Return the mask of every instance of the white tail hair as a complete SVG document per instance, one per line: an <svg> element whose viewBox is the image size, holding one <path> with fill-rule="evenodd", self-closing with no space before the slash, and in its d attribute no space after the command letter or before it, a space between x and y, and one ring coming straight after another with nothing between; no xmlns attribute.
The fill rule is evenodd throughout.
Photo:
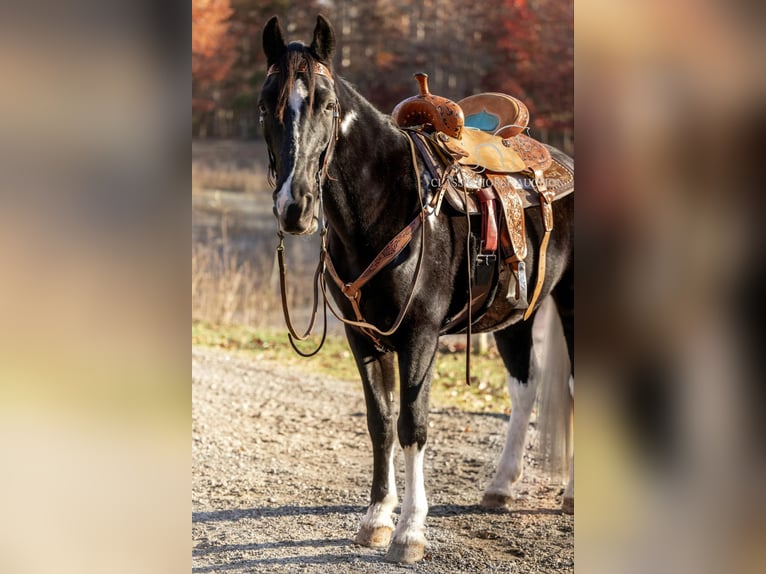
<svg viewBox="0 0 766 574"><path fill-rule="evenodd" d="M551 478L565 479L569 470L570 459L573 448L573 394L570 390L571 367L565 339L557 308L551 296L542 301L535 317L533 328L532 373L539 380L537 411L537 422L538 436L536 455L544 470L548 472Z"/></svg>

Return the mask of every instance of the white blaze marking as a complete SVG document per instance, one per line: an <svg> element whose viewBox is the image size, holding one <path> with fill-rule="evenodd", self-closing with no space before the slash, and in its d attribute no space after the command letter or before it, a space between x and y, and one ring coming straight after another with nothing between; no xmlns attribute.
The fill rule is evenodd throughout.
<svg viewBox="0 0 766 574"><path fill-rule="evenodd" d="M511 400L511 413L505 443L495 477L487 489L486 493L511 496L511 484L520 478L523 467L523 455L527 431L536 396L537 386L536 377L532 377L526 385L514 377L508 376L508 388Z"/></svg>
<svg viewBox="0 0 766 574"><path fill-rule="evenodd" d="M417 444L404 447L405 465L405 493L401 509L401 515L393 536L396 542L402 544L411 544L416 543L425 544L424 528L428 507L424 483L423 465L424 461L425 446L419 450Z"/></svg>
<svg viewBox="0 0 766 574"><path fill-rule="evenodd" d="M341 132L345 135L347 134L352 124L355 120L357 116L356 112L352 110L347 114L346 114L341 122L341 127L340 125Z"/></svg>
<svg viewBox="0 0 766 574"><path fill-rule="evenodd" d="M293 113L293 142L294 146L293 157L293 163L291 171L287 178L282 185L277 195L276 206L277 212L280 218L283 216L286 205L293 200L291 186L297 163L299 148L299 140L300 114L303 103L308 95L308 91L302 80L298 79L295 83L293 88L288 98L288 104Z"/></svg>

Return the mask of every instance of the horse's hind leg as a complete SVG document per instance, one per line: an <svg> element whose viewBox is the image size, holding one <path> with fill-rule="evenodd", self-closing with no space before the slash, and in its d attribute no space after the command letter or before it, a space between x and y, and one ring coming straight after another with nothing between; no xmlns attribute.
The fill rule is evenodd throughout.
<svg viewBox="0 0 766 574"><path fill-rule="evenodd" d="M394 353L382 354L374 349L366 338L348 328L347 336L361 375L366 403L368 429L373 447L373 476L371 489L370 504L365 515L361 521L360 528L355 538L355 542L362 545L374 547L385 547L389 545L394 526L392 519L392 513L398 503L394 469L394 443L393 394L395 386Z"/></svg>
<svg viewBox="0 0 766 574"><path fill-rule="evenodd" d="M571 369L571 377L569 381L569 388L571 399L571 417L573 421L574 399L573 393L574 381L574 289L573 269L570 267L552 293L560 316L569 354ZM562 510L567 513L574 513L574 457L573 452L570 462L570 476L563 497Z"/></svg>
<svg viewBox="0 0 766 574"><path fill-rule="evenodd" d="M511 490L512 484L520 478L523 468L523 455L527 431L537 392L537 377L529 377L532 341L532 320L517 323L495 334L497 346L508 372L508 386L511 402L511 413L505 443L495 476L485 492L481 503L483 507L493 508L507 506L512 499Z"/></svg>

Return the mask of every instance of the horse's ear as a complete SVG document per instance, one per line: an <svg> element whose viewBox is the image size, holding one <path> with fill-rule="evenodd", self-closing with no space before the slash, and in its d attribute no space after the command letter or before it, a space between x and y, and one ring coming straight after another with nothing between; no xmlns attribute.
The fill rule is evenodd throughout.
<svg viewBox="0 0 766 574"><path fill-rule="evenodd" d="M327 64L331 64L335 48L335 36L332 27L326 18L322 15L318 15L312 42L310 46L310 51L321 61Z"/></svg>
<svg viewBox="0 0 766 574"><path fill-rule="evenodd" d="M264 28L262 38L264 52L267 58L267 65L270 66L278 61L284 54L286 50L286 45L283 32L277 16L273 16L267 23Z"/></svg>

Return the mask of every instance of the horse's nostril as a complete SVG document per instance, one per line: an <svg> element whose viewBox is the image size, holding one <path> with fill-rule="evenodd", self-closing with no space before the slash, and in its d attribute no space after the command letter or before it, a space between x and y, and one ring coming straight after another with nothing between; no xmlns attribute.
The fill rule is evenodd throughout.
<svg viewBox="0 0 766 574"><path fill-rule="evenodd" d="M274 216L277 217L279 216L276 206L273 206L272 211Z"/></svg>

